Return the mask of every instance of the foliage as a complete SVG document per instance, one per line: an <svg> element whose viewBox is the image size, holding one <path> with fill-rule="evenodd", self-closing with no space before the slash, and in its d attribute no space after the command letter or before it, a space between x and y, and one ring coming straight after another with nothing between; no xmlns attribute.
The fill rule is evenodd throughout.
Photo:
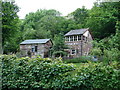
<svg viewBox="0 0 120 90"><path fill-rule="evenodd" d="M118 49L119 51L120 49L120 21L117 21L116 24L116 34L112 37L110 37L112 38L108 40L110 41L108 41L110 45L110 49L111 48L113 47Z"/></svg>
<svg viewBox="0 0 120 90"><path fill-rule="evenodd" d="M64 39L63 35L59 34L60 35L56 35L54 38L53 46L51 50L51 51L54 57L55 55L55 57L58 56L56 57L61 56L65 56L66 54L67 53L63 50L67 48L67 47L64 42L65 42Z"/></svg>
<svg viewBox="0 0 120 90"><path fill-rule="evenodd" d="M120 24L118 20L116 23L116 33L113 37L113 35L107 38L105 38L97 42L98 41L94 41L93 46L94 44L94 47L91 52L91 55L95 55L104 58L102 59L108 63L110 63L110 62L115 60L118 61L119 61L120 57L120 43L119 42L120 38L119 40L120 36Z"/></svg>
<svg viewBox="0 0 120 90"><path fill-rule="evenodd" d="M94 47L91 51L90 54L94 56L96 56L100 59L98 60L102 60L107 63L108 63L112 61L119 61L120 57L120 50L116 47L114 47L116 46L112 47L111 43L108 42L108 40L113 40L111 39L113 38L109 39L106 41L106 39L104 39L98 42L97 41L94 43ZM111 42L113 41L109 41Z"/></svg>
<svg viewBox="0 0 120 90"><path fill-rule="evenodd" d="M62 57L67 55L67 53L63 51L54 51L52 55L55 57Z"/></svg>
<svg viewBox="0 0 120 90"><path fill-rule="evenodd" d="M102 90L100 89L105 90L109 90L107 89L111 90L115 89L115 90L119 89L120 81L120 80L119 76L120 72L118 68L119 68L119 65L115 64L118 66L116 68L111 65L105 65L101 62L102 63L94 63L90 62L88 63L87 63L83 66L78 69L78 74L81 75L83 74L88 76L89 78L89 82L90 80L89 85L93 84L92 85L92 88L99 90L99 89ZM113 62L110 64L114 64L117 62Z"/></svg>
<svg viewBox="0 0 120 90"><path fill-rule="evenodd" d="M76 23L79 24L84 24L86 19L88 16L88 11L84 6L81 8L79 8L75 10L75 11L68 15L71 15L73 17L73 21L74 19Z"/></svg>
<svg viewBox="0 0 120 90"><path fill-rule="evenodd" d="M19 10L18 6L14 4L16 3L14 2L3 2L2 0L2 24L3 42L4 53L16 52L19 51L19 43L27 39L36 39L51 38L55 43L56 41L55 40L56 36L60 38L62 37L59 34L65 35L64 34L71 30L83 28L87 28L89 27L93 37L99 40L107 38L113 34L113 36L116 32L116 28L119 28L120 13L119 11L120 7L119 2L111 2L107 3L105 2L95 3L92 9L91 10L87 10L84 6L81 8L76 9L75 11L69 14L65 17L61 16L61 14L60 12L53 9L49 10L43 9L38 10L35 12L34 13L32 12L26 15L25 19L21 20L18 19L17 13ZM118 34L114 36L112 41L111 39L107 40L112 44L108 46L115 47L119 48L119 34ZM57 52L59 51L63 51L61 50L57 50ZM64 49L63 46L62 49Z"/></svg>
<svg viewBox="0 0 120 90"><path fill-rule="evenodd" d="M23 33L22 39L23 37L24 41L25 39L42 38L51 38L53 39L55 35L62 33L64 33L64 34L74 27L73 24L75 23L71 20L69 20L64 17L60 16L60 12L57 11L52 9L53 10L40 9L42 10L39 10L34 13L30 13L26 15L25 20L24 20L22 25L21 26L21 30ZM45 32L47 33L44 33Z"/></svg>
<svg viewBox="0 0 120 90"><path fill-rule="evenodd" d="M101 56L102 54L102 50L99 48L94 48L92 49L90 54L92 55Z"/></svg>
<svg viewBox="0 0 120 90"><path fill-rule="evenodd" d="M17 51L18 45L17 47L17 42L14 41L17 41L17 36L19 32L19 22L18 24L19 20L19 17L18 19L17 13L19 10L18 6L14 4L16 3L14 2L8 2L2 1L2 11L1 9L2 13L2 37L3 39L2 40L4 53L6 53L14 51L14 52Z"/></svg>
<svg viewBox="0 0 120 90"><path fill-rule="evenodd" d="M74 67L76 66L72 64L63 64L60 58L53 60L49 58L35 58L31 59L27 57L19 58L15 57L17 56L12 55L6 56L8 55L2 55L1 57L0 55L0 59L2 59L2 66L3 70L2 85L3 90L10 89L74 89L89 90L94 89L92 90L100 89L104 90L108 89L110 90L117 89L115 90L119 89L120 81L119 76L120 78L120 69L119 71L120 64L117 62L111 62L111 64L109 65L105 65L101 62L102 63L98 63L90 62L82 64L78 67Z"/></svg>
<svg viewBox="0 0 120 90"><path fill-rule="evenodd" d="M52 61L52 60L48 58L42 59L44 58L37 58L31 59L27 57L25 58L18 58L14 56L9 56L11 55L7 56L5 55L0 57L2 59L3 63L2 67L3 69L3 89L18 88L18 89L23 88L23 89L28 88L49 88L50 86L48 87L46 86L50 84L45 84L51 82L51 80L53 80L55 78L60 77L58 78L62 77L62 75L66 73L74 70L75 69L73 65L68 65L63 63L58 59L56 59Z"/></svg>
<svg viewBox="0 0 120 90"><path fill-rule="evenodd" d="M120 3L118 2L103 2L101 3L96 3L93 8L89 11L89 16L86 21L86 25L85 26L90 28L92 33L94 37L94 38L101 39L102 39L111 35L111 34L115 34L115 28L116 22L119 18L119 12L118 14L119 8Z"/></svg>
<svg viewBox="0 0 120 90"><path fill-rule="evenodd" d="M81 56L81 57L69 59L63 59L63 62L68 63L86 63L91 60L92 60L92 57L90 56Z"/></svg>

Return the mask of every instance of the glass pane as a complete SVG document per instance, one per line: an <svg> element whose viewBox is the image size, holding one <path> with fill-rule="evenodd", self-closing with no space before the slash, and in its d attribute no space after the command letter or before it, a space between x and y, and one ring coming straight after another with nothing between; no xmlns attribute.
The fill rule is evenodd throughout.
<svg viewBox="0 0 120 90"><path fill-rule="evenodd" d="M74 36L74 41L77 41L77 36Z"/></svg>
<svg viewBox="0 0 120 90"><path fill-rule="evenodd" d="M35 46L35 52L37 52L37 46Z"/></svg>
<svg viewBox="0 0 120 90"><path fill-rule="evenodd" d="M79 35L78 38L78 40L81 40L81 35Z"/></svg>
<svg viewBox="0 0 120 90"><path fill-rule="evenodd" d="M76 50L72 50L72 54L75 54L76 52Z"/></svg>
<svg viewBox="0 0 120 90"><path fill-rule="evenodd" d="M70 36L70 41L73 41L73 36Z"/></svg>

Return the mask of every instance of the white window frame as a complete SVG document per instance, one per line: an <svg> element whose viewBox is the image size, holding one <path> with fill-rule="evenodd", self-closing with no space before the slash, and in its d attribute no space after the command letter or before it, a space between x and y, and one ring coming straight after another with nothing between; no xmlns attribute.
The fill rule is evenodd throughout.
<svg viewBox="0 0 120 90"><path fill-rule="evenodd" d="M77 41L78 40L76 35L75 37L74 35L74 41Z"/></svg>

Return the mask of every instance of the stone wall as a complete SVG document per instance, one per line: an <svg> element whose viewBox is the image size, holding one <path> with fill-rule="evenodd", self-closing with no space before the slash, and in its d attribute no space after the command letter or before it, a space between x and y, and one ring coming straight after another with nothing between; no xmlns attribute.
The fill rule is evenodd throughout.
<svg viewBox="0 0 120 90"><path fill-rule="evenodd" d="M34 56L39 55L44 58L44 57L48 57L49 55L49 51L51 46L52 48L52 44L49 40L47 43L43 44L30 44L24 45L20 45L20 48L21 56L29 56L29 52L30 52L30 56ZM37 46L37 52L33 51L35 52L32 52L32 48L34 47Z"/></svg>
<svg viewBox="0 0 120 90"><path fill-rule="evenodd" d="M87 38L87 39L83 37L85 36L81 35L81 40L75 41L67 41L69 40L65 41L65 43L69 48L68 58L69 57L78 57L86 55L88 55L90 51L92 48L92 38L90 34L90 32ZM71 54L73 53L74 50L75 52L75 54Z"/></svg>

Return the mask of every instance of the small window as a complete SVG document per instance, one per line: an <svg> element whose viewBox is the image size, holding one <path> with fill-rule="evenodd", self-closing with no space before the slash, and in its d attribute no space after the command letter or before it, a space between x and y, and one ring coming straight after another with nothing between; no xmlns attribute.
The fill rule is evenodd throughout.
<svg viewBox="0 0 120 90"><path fill-rule="evenodd" d="M86 43L87 41L87 37L83 36L83 39Z"/></svg>
<svg viewBox="0 0 120 90"><path fill-rule="evenodd" d="M37 52L37 46L32 46L32 52Z"/></svg>
<svg viewBox="0 0 120 90"><path fill-rule="evenodd" d="M86 43L88 41L86 36Z"/></svg>
<svg viewBox="0 0 120 90"><path fill-rule="evenodd" d="M86 39L84 35L83 38L84 41Z"/></svg>
<svg viewBox="0 0 120 90"><path fill-rule="evenodd" d="M32 52L35 52L35 48L33 46L32 48Z"/></svg>
<svg viewBox="0 0 120 90"><path fill-rule="evenodd" d="M70 54L76 54L76 50L72 50L72 53Z"/></svg>
<svg viewBox="0 0 120 90"><path fill-rule="evenodd" d="M35 46L35 52L37 52L37 46Z"/></svg>

